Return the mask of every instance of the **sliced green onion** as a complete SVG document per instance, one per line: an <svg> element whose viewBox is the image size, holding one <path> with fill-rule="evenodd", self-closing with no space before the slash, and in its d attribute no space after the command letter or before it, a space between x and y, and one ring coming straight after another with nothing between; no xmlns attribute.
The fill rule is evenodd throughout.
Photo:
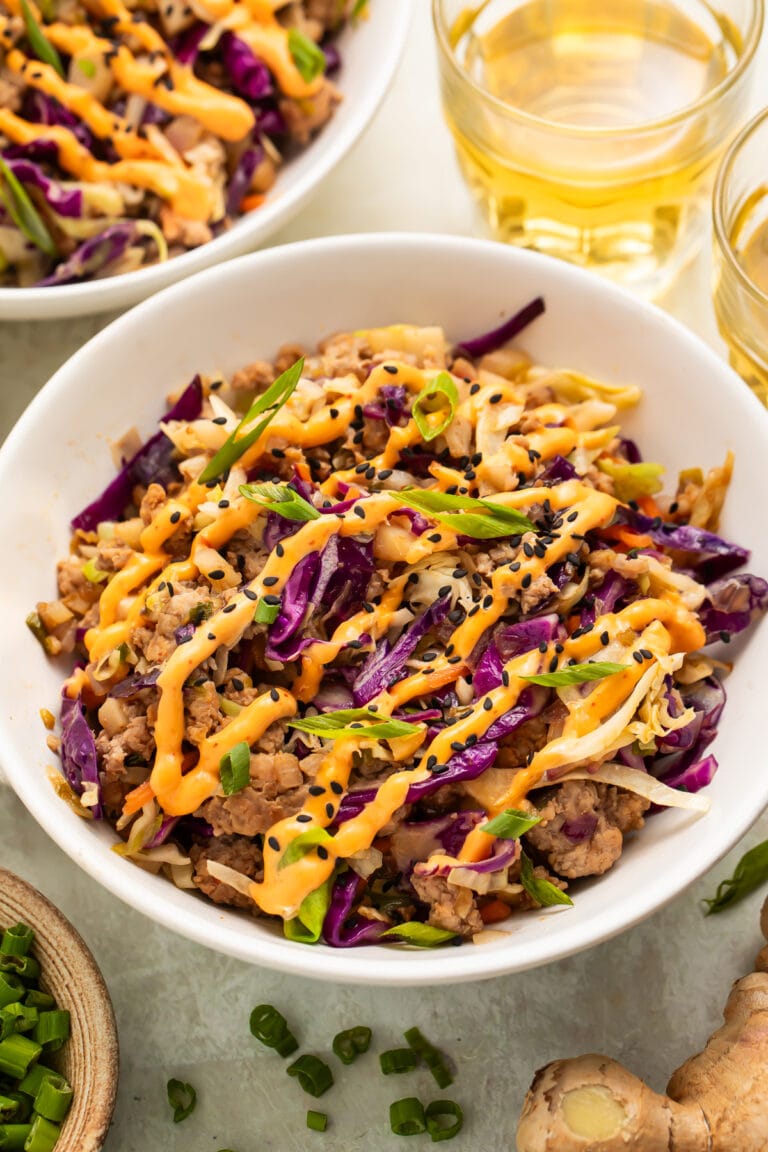
<svg viewBox="0 0 768 1152"><path fill-rule="evenodd" d="M0 1152L20 1152L31 1147L27 1142L31 1136L32 1124L6 1124L0 1126Z"/></svg>
<svg viewBox="0 0 768 1152"><path fill-rule="evenodd" d="M414 1070L418 1063L418 1058L415 1052L410 1048L389 1050L380 1054L379 1059L382 1073L386 1075L406 1073Z"/></svg>
<svg viewBox="0 0 768 1152"><path fill-rule="evenodd" d="M240 741L221 757L219 766L222 789L226 796L232 795L247 787L250 782L250 749L247 741Z"/></svg>
<svg viewBox="0 0 768 1152"><path fill-rule="evenodd" d="M60 1132L60 1126L37 1114L32 1120L28 1135L23 1146L25 1152L52 1152L59 1138Z"/></svg>
<svg viewBox="0 0 768 1152"><path fill-rule="evenodd" d="M167 1097L169 1105L174 1110L173 1123L179 1123L189 1117L196 1107L197 1097L196 1089L188 1083L172 1078L167 1083Z"/></svg>
<svg viewBox="0 0 768 1152"><path fill-rule="evenodd" d="M95 560L92 556L83 566L82 572L86 579L91 583L97 584L105 582L109 579L110 573L97 567Z"/></svg>
<svg viewBox="0 0 768 1152"><path fill-rule="evenodd" d="M522 852L520 866L520 883L528 894L540 905L545 907L559 905L573 905L573 900L566 893L547 880L535 876L533 864L525 852Z"/></svg>
<svg viewBox="0 0 768 1152"><path fill-rule="evenodd" d="M96 75L96 65L94 61L85 58L77 61L77 67L87 79L93 79Z"/></svg>
<svg viewBox="0 0 768 1152"><path fill-rule="evenodd" d="M33 988L28 990L24 999L26 1006L30 1007L34 1007L40 1010L46 1010L55 1008L56 1003L54 997L49 994L38 989Z"/></svg>
<svg viewBox="0 0 768 1152"><path fill-rule="evenodd" d="M34 1040L46 1051L57 1051L70 1037L70 1014L68 1010L57 1009L40 1013L33 1035Z"/></svg>
<svg viewBox="0 0 768 1152"><path fill-rule="evenodd" d="M625 670L629 665L608 662L593 661L581 664L572 665L554 672L537 675L527 675L519 677L531 684L548 687L557 687L574 685L602 679Z"/></svg>
<svg viewBox="0 0 768 1152"><path fill-rule="evenodd" d="M411 414L424 441L431 441L444 432L453 420L459 400L456 385L451 376L443 371L421 390L412 404ZM428 417L438 411L444 411L444 416L436 423L431 423Z"/></svg>
<svg viewBox="0 0 768 1152"><path fill-rule="evenodd" d="M15 1124L26 1124L29 1120L32 1110L33 1101L28 1097L19 1091L5 1091L6 1098L16 1103L17 1107L17 1111L15 1117Z"/></svg>
<svg viewBox="0 0 768 1152"><path fill-rule="evenodd" d="M313 828L295 837L283 854L278 865L279 870L289 866L301 859L316 846L331 841L333 837L323 828Z"/></svg>
<svg viewBox="0 0 768 1152"><path fill-rule="evenodd" d="M40 975L40 964L33 956L17 956L13 955L7 956L0 955L0 972L10 972L16 975L23 981L36 981Z"/></svg>
<svg viewBox="0 0 768 1152"><path fill-rule="evenodd" d="M58 256L58 249L48 229L28 193L1 156L0 158L0 198L15 225L28 240L51 258Z"/></svg>
<svg viewBox="0 0 768 1152"><path fill-rule="evenodd" d="M55 655L53 640L49 635L42 622L38 613L33 610L25 619L25 623L48 655Z"/></svg>
<svg viewBox="0 0 768 1152"><path fill-rule="evenodd" d="M0 1008L1 1008L20 999L20 994L23 994L24 986L21 980L16 976L10 973L0 972Z"/></svg>
<svg viewBox="0 0 768 1152"><path fill-rule="evenodd" d="M269 387L253 404L234 431L208 464L198 478L199 483L204 484L216 479L231 468L259 438L296 388L304 368L304 359L300 358ZM266 413L263 420L249 430L245 431L255 418Z"/></svg>
<svg viewBox="0 0 768 1152"><path fill-rule="evenodd" d="M541 821L541 816L516 809L507 809L485 824L479 826L482 832L500 839L518 839Z"/></svg>
<svg viewBox="0 0 768 1152"><path fill-rule="evenodd" d="M189 622L197 626L212 616L214 609L212 601L202 601L193 606L189 613Z"/></svg>
<svg viewBox="0 0 768 1152"><path fill-rule="evenodd" d="M433 1142L453 1139L463 1127L463 1111L457 1103L451 1100L438 1100L429 1104L425 1111L427 1129ZM446 1125L442 1122L442 1117L453 1117L454 1123Z"/></svg>
<svg viewBox="0 0 768 1152"><path fill-rule="evenodd" d="M34 939L34 932L29 926L20 923L5 930L0 941L0 954L8 955L27 956Z"/></svg>
<svg viewBox="0 0 768 1152"><path fill-rule="evenodd" d="M10 1077L15 1080L21 1080L26 1074L28 1070L38 1059L42 1051L42 1046L26 1036L15 1033L0 1042L0 1073Z"/></svg>
<svg viewBox="0 0 768 1152"><path fill-rule="evenodd" d="M332 1050L342 1063L350 1066L358 1056L368 1051L372 1037L372 1030L366 1026L356 1026L337 1033L332 1042Z"/></svg>
<svg viewBox="0 0 768 1152"><path fill-rule="evenodd" d="M395 937L413 946L429 948L439 946L456 938L456 933L416 921L393 925L381 933L380 939L385 939L389 937Z"/></svg>
<svg viewBox="0 0 768 1152"><path fill-rule="evenodd" d="M718 886L713 898L705 898L703 902L706 907L706 915L716 914L739 902L768 880L768 839L753 847L739 860L731 877L722 881Z"/></svg>
<svg viewBox="0 0 768 1152"><path fill-rule="evenodd" d="M3 1007L0 1011L0 1015L5 1018L10 1018L13 1022L12 1030L20 1033L32 1031L38 1022L39 1016L38 1009L19 1002L14 1002Z"/></svg>
<svg viewBox="0 0 768 1152"><path fill-rule="evenodd" d="M263 599L258 602L254 615L254 622L270 625L276 620L280 612L280 604L267 604Z"/></svg>
<svg viewBox="0 0 768 1152"><path fill-rule="evenodd" d="M388 491L388 495L399 502L444 524L460 534L479 539L488 539L522 534L528 531L538 532L535 524L517 510L488 500L456 495L425 489L408 488L398 492Z"/></svg>
<svg viewBox="0 0 768 1152"><path fill-rule="evenodd" d="M241 485L239 489L241 495L251 501L292 521L307 522L320 518L321 514L307 501L289 486L269 482L267 483Z"/></svg>
<svg viewBox="0 0 768 1152"><path fill-rule="evenodd" d="M224 697L222 697L219 702L220 710L226 715L232 718L237 717L242 712L243 706L235 702Z"/></svg>
<svg viewBox="0 0 768 1152"><path fill-rule="evenodd" d="M622 503L637 499L645 495L653 495L661 491L663 487L662 477L665 470L663 465L647 462L633 464L611 460L606 458L595 461L599 470L611 477L614 482L614 494Z"/></svg>
<svg viewBox="0 0 768 1152"><path fill-rule="evenodd" d="M323 1132L327 1130L328 1120L327 1114L312 1110L308 1110L306 1122L308 1129Z"/></svg>
<svg viewBox="0 0 768 1152"><path fill-rule="evenodd" d="M17 1118L20 1109L20 1105L18 1100L8 1096L0 1094L0 1125L9 1122Z"/></svg>
<svg viewBox="0 0 768 1152"><path fill-rule="evenodd" d="M395 1102L390 1105L390 1126L393 1133L402 1136L410 1136L420 1134L426 1131L426 1120L423 1106L417 1098L406 1098Z"/></svg>
<svg viewBox="0 0 768 1152"><path fill-rule="evenodd" d="M314 1097L321 1097L334 1083L333 1073L327 1064L314 1055L303 1055L287 1068L287 1073L298 1080L301 1087L305 1092Z"/></svg>
<svg viewBox="0 0 768 1152"><path fill-rule="evenodd" d="M71 1104L73 1096L73 1090L63 1076L52 1073L48 1076L43 1078L41 1085L34 1102L34 1111L38 1114L53 1122L61 1122L66 1116Z"/></svg>
<svg viewBox="0 0 768 1152"><path fill-rule="evenodd" d="M61 58L56 48L47 38L36 21L26 0L21 0L21 8L28 40L31 50L38 59L54 68L61 77L65 79L65 72Z"/></svg>
<svg viewBox="0 0 768 1152"><path fill-rule="evenodd" d="M436 1082L441 1089L449 1086L453 1081L453 1077L444 1054L426 1039L418 1028L414 1027L404 1032L404 1037L409 1045L427 1066Z"/></svg>
<svg viewBox="0 0 768 1152"><path fill-rule="evenodd" d="M413 735L419 730L418 726L390 718L378 719L376 713L364 708L350 708L325 713L300 720L288 722L289 726L308 733L332 739L352 736L376 739L387 739Z"/></svg>
<svg viewBox="0 0 768 1152"><path fill-rule="evenodd" d="M22 1093L34 1099L37 1095L44 1079L56 1074L51 1070L38 1062L29 1069L27 1073L18 1085L18 1090Z"/></svg>
<svg viewBox="0 0 768 1152"><path fill-rule="evenodd" d="M284 934L287 939L300 943L313 944L319 941L323 925L330 904L333 875L331 875L321 886L306 897L300 905L297 917L290 920L284 921Z"/></svg>
<svg viewBox="0 0 768 1152"><path fill-rule="evenodd" d="M253 1036L267 1047L276 1050L280 1056L287 1057L299 1048L298 1042L290 1030L285 1018L273 1005L263 1004L255 1007L250 1016L250 1030Z"/></svg>
<svg viewBox="0 0 768 1152"><path fill-rule="evenodd" d="M291 55L298 70L305 82L310 83L325 72L326 64L326 57L322 50L317 44L295 28L290 28L288 35L288 44Z"/></svg>

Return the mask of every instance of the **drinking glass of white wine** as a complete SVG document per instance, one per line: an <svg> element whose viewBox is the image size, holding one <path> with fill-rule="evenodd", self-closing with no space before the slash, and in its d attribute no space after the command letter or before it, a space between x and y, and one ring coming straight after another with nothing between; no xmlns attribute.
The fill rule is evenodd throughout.
<svg viewBox="0 0 768 1152"><path fill-rule="evenodd" d="M455 141L460 166L494 234L498 239L545 252L602 272L645 295L654 296L667 287L707 236L711 192L717 161L745 115L751 66L763 25L763 0L482 0L433 0L444 112Z"/></svg>

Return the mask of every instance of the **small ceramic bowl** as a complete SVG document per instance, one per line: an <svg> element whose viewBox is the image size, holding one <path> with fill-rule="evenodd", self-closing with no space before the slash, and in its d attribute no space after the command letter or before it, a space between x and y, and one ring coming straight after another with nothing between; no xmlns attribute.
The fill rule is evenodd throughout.
<svg viewBox="0 0 768 1152"><path fill-rule="evenodd" d="M56 907L28 883L12 873L0 868L0 928L23 922L35 931L34 954L42 966L41 983L71 1015L71 1036L58 1055L57 1068L74 1088L74 1099L56 1146L56 1152L99 1152L108 1130L115 1104L118 1074L118 1040L112 1004L102 976L90 951L77 931Z"/></svg>

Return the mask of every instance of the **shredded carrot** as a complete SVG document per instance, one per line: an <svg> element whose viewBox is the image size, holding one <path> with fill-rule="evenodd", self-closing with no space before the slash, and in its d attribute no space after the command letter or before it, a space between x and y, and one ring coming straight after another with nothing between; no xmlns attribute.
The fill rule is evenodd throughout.
<svg viewBox="0 0 768 1152"><path fill-rule="evenodd" d="M262 194L248 194L240 201L239 208L240 212L245 213L252 211L262 206L266 197Z"/></svg>
<svg viewBox="0 0 768 1152"><path fill-rule="evenodd" d="M655 500L653 496L649 495L643 495L637 498L637 505L643 513L648 516L654 518L658 517L662 519L666 519L665 515Z"/></svg>
<svg viewBox="0 0 768 1152"><path fill-rule="evenodd" d="M124 815L132 815L154 798L154 793L148 780L128 793L125 799L122 811Z"/></svg>
<svg viewBox="0 0 768 1152"><path fill-rule="evenodd" d="M601 538L620 546L615 550L622 550L629 551L635 549L653 547L653 541L649 535L637 533L622 525L613 525L600 531Z"/></svg>
<svg viewBox="0 0 768 1152"><path fill-rule="evenodd" d="M482 906L479 910L481 918L485 925L498 923L508 918L511 914L511 910L510 906L499 899L493 899L486 904Z"/></svg>

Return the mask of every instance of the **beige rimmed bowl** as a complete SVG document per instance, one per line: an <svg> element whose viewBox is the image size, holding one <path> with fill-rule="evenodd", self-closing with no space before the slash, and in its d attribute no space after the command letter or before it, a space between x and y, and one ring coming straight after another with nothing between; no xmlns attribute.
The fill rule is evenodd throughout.
<svg viewBox="0 0 768 1152"><path fill-rule="evenodd" d="M0 868L0 929L22 921L35 931L34 954L41 964L41 983L55 998L59 1007L69 1010L71 1017L71 1037L53 1061L75 1090L73 1102L56 1145L56 1152L99 1152L108 1131L115 1105L118 1076L118 1040L114 1014L108 990L92 954L75 928L49 900L27 882L7 870Z"/></svg>

